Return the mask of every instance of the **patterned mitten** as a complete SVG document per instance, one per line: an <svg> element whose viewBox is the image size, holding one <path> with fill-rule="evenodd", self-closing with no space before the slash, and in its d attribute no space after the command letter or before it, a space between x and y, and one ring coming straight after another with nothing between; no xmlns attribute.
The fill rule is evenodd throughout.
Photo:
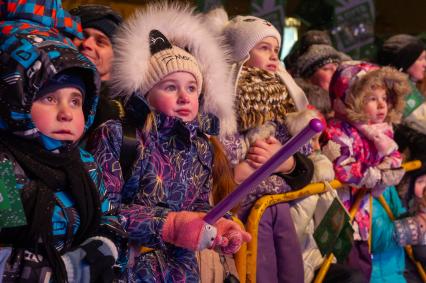
<svg viewBox="0 0 426 283"><path fill-rule="evenodd" d="M413 217L409 217L397 220L394 221L395 229L394 236L396 240L400 246L411 245L426 245L426 213L419 213Z"/></svg>
<svg viewBox="0 0 426 283"><path fill-rule="evenodd" d="M185 248L194 251L201 250L212 247L217 234L217 231L215 227L204 222L203 218L206 213L197 212L181 211L179 212L169 212L169 213L163 226L162 237L164 241L175 245L176 246Z"/></svg>
<svg viewBox="0 0 426 283"><path fill-rule="evenodd" d="M215 249L219 249L222 253L227 254L233 254L237 252L240 248L243 242L249 242L251 239L251 235L243 230L236 222L223 218L221 218L216 222L215 227L217 227L217 231L218 231L214 246Z"/></svg>
<svg viewBox="0 0 426 283"><path fill-rule="evenodd" d="M382 178L381 183L385 185L386 186L398 185L405 174L407 172L401 167L399 168L397 168L382 170Z"/></svg>
<svg viewBox="0 0 426 283"><path fill-rule="evenodd" d="M112 282L113 278L113 273L112 268L118 256L118 252L113 242L107 238L96 236L88 239L77 248L61 256L67 272L68 282L84 283L95 282Z"/></svg>

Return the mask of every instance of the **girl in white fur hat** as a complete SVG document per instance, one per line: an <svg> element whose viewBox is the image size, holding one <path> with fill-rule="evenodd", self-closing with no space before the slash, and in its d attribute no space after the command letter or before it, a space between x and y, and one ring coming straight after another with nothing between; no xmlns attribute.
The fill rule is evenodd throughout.
<svg viewBox="0 0 426 283"><path fill-rule="evenodd" d="M106 186L111 198L121 204L120 214L123 226L128 230L131 247L128 266L126 270L127 280L131 282L199 282L199 272L194 251L214 247L225 253L236 253L243 242L250 241L250 235L242 230L237 224L223 217L213 226L204 224L203 217L210 208L209 197L213 186L221 181L212 177L228 165L215 162L222 153L212 136L219 134L219 121L221 134L227 134L235 129L232 107L233 101L230 89L225 82L228 74L222 51L215 38L204 29L198 16L194 15L190 8L176 5L152 4L136 14L117 32L112 78L112 88L127 99L126 110L134 125L137 144L136 159L131 168L130 178L125 182L120 165L120 155L123 142L123 132L127 127L120 121L108 121L99 128L94 138L94 154L103 169Z"/></svg>

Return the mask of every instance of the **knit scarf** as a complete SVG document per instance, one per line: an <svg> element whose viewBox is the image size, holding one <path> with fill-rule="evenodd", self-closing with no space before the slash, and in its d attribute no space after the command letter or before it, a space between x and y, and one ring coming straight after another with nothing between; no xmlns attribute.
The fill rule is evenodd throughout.
<svg viewBox="0 0 426 283"><path fill-rule="evenodd" d="M389 135L393 134L392 126L388 123L367 124L363 123L363 124L359 123L354 125L366 138L373 142L375 147L377 151L381 157L387 156L398 149L398 145L396 143Z"/></svg>
<svg viewBox="0 0 426 283"><path fill-rule="evenodd" d="M44 149L33 141L24 139L11 134L2 133L0 141L4 148L10 152L22 168L31 181L30 186L22 192L21 197L27 220L28 225L23 227L2 229L0 233L1 242L27 248L32 247L37 251L40 246L45 250L47 259L51 267L56 282L66 282L66 272L60 256L53 243L52 220L53 211L55 204L55 191L64 191L68 193L74 202L80 218L80 224L77 233L72 240L72 246L76 246L92 235L98 227L100 222L100 197L93 181L85 170L77 147L67 152L55 154Z"/></svg>
<svg viewBox="0 0 426 283"><path fill-rule="evenodd" d="M240 77L238 81L238 87L236 101L236 107L238 119L238 128L240 132L263 125L266 121L274 121L280 123L285 123L286 113L297 111L293 100L289 94L287 88L278 75L258 68L243 66Z"/></svg>

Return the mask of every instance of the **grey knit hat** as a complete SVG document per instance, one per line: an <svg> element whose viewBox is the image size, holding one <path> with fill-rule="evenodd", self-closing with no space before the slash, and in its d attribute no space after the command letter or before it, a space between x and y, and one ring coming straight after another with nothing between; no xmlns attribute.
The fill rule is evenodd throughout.
<svg viewBox="0 0 426 283"><path fill-rule="evenodd" d="M406 34L398 34L387 39L378 53L378 64L385 66L391 66L397 69L405 72L417 59L425 49L423 42L421 40L414 36Z"/></svg>
<svg viewBox="0 0 426 283"><path fill-rule="evenodd" d="M301 77L305 78L309 78L314 74L316 70L327 64L332 63L339 63L344 60L348 60L349 57L338 51L329 45L321 44L315 44L310 46L304 54L299 57L296 63L297 72Z"/></svg>
<svg viewBox="0 0 426 283"><path fill-rule="evenodd" d="M303 54L311 45L319 44L323 44L332 46L332 42L330 37L327 31L317 30L309 30L302 35L300 39L300 48Z"/></svg>

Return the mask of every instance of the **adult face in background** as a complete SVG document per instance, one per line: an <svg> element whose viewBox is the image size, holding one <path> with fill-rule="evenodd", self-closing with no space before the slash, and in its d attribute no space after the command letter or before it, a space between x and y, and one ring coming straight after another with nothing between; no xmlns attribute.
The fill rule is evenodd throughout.
<svg viewBox="0 0 426 283"><path fill-rule="evenodd" d="M108 37L101 31L94 28L85 28L83 30L84 40L75 39L74 42L78 48L81 53L88 58L91 62L95 64L98 71L100 75L102 81L108 81L110 77L112 62L114 56L112 43Z"/></svg>
<svg viewBox="0 0 426 283"><path fill-rule="evenodd" d="M330 85L331 79L336 70L339 64L335 63L329 63L317 69L314 73L309 79L309 81L313 84L318 86L327 91L329 91L329 87Z"/></svg>
<svg viewBox="0 0 426 283"><path fill-rule="evenodd" d="M309 47L304 54L301 55L297 60L297 66L298 72L302 78L317 86L318 86L327 91L329 90L331 79L337 68L340 63L345 60L349 59L349 57L338 51L331 46L323 44L314 44Z"/></svg>
<svg viewBox="0 0 426 283"><path fill-rule="evenodd" d="M407 73L408 73L412 81L416 82L419 81L423 80L425 76L426 64L426 51L423 51L414 63L407 69Z"/></svg>
<svg viewBox="0 0 426 283"><path fill-rule="evenodd" d="M83 40L77 39L73 41L79 49L79 51L95 64L100 75L102 81L107 81L110 79L112 62L114 56L112 40L114 34L119 25L122 23L122 18L120 14L112 9L108 6L95 4L80 5L69 12L73 15L80 17L84 36Z"/></svg>

